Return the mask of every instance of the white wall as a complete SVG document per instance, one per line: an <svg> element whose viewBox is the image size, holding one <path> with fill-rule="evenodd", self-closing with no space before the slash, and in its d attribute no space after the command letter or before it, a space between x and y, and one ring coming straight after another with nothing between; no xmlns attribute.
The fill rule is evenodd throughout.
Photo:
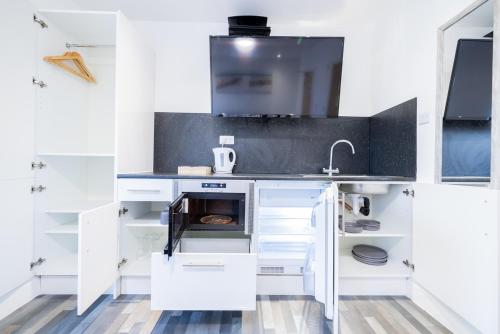
<svg viewBox="0 0 500 334"><path fill-rule="evenodd" d="M436 77L437 29L470 4L473 0L430 0L414 1L388 0L376 1L363 0L346 2L331 19L319 21L301 21L290 23L275 24L271 21L272 35L295 35L342 36L346 37L340 105L340 116L370 116L414 97L418 98L419 119L430 121L418 126L418 180L426 182L433 182L435 170L435 138L434 117L436 101ZM208 35L227 34L227 23L173 23L157 21L136 21L138 27L149 38L157 50L156 112L210 112L210 85Z"/></svg>

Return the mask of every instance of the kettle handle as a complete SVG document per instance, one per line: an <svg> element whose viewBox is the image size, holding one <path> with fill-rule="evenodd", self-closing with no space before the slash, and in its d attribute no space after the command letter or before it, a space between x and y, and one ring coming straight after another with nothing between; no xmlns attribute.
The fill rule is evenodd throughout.
<svg viewBox="0 0 500 334"><path fill-rule="evenodd" d="M233 166L235 165L236 159L236 154L235 150L231 148L227 148L230 152L231 154L232 152L232 159L229 160L229 163Z"/></svg>

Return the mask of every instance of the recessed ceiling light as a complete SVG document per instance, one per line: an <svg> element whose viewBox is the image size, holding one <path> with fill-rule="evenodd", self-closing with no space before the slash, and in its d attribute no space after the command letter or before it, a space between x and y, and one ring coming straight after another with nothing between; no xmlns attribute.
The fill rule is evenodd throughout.
<svg viewBox="0 0 500 334"><path fill-rule="evenodd" d="M278 53L276 56L278 59L282 57L281 53Z"/></svg>

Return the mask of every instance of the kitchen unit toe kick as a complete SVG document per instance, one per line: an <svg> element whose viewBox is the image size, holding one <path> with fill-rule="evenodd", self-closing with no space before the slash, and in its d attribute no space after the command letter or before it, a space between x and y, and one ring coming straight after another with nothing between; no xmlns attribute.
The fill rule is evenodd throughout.
<svg viewBox="0 0 500 334"><path fill-rule="evenodd" d="M151 307L155 310L256 310L256 266L257 262L256 255L252 253L177 253L169 258L161 253L152 253L151 296Z"/></svg>

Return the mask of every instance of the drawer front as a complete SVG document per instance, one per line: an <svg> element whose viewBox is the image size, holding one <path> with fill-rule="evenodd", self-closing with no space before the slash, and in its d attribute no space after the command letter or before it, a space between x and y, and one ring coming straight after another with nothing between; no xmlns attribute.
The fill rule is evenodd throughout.
<svg viewBox="0 0 500 334"><path fill-rule="evenodd" d="M251 253L234 253L230 254L214 253L176 253L168 260L162 253L152 253L151 290L151 307L155 310L256 310L256 255Z"/></svg>
<svg viewBox="0 0 500 334"><path fill-rule="evenodd" d="M118 179L118 201L173 201L173 180L163 179Z"/></svg>

